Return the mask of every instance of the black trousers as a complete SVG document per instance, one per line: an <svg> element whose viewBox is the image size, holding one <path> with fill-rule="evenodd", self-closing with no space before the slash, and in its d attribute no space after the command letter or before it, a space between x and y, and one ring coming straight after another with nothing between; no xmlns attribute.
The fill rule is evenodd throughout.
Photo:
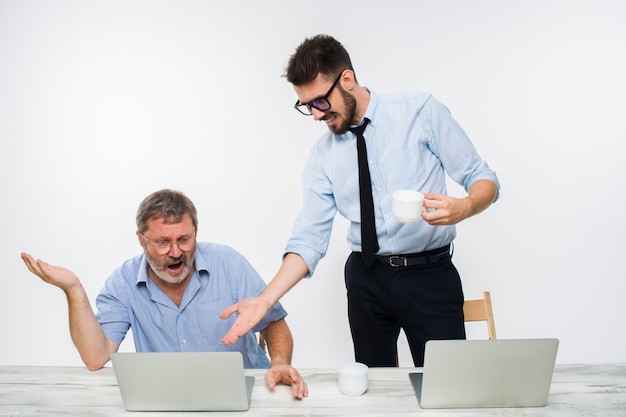
<svg viewBox="0 0 626 417"><path fill-rule="evenodd" d="M464 299L460 277L448 254L439 258L436 262L422 265L402 267L395 267L378 260L370 269L365 266L360 253L354 251L347 260L345 267L345 282L347 291L348 315L355 353L355 360L371 367L396 366L398 336L401 328L405 331L415 367L423 366L424 349L425 341L433 339L465 339L465 330L463 312Z"/></svg>

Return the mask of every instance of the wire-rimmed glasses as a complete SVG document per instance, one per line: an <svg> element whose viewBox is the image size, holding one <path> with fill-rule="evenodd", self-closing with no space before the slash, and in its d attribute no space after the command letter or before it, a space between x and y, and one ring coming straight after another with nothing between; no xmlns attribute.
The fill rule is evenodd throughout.
<svg viewBox="0 0 626 417"><path fill-rule="evenodd" d="M170 252L172 246L175 242L181 251L188 251L192 249L194 245L195 241L195 236L185 236L180 238L173 242L168 240L155 240L148 239L142 232L141 235L145 242L147 242L152 245L156 252L160 255L164 255Z"/></svg>

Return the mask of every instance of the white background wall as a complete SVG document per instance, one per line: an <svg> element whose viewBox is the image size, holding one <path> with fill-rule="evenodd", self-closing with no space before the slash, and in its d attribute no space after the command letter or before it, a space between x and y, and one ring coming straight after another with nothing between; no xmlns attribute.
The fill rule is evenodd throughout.
<svg viewBox="0 0 626 417"><path fill-rule="evenodd" d="M626 361L626 276L618 265L624 252L626 104L626 3L619 1L546 0L519 2L488 1L250 0L218 1L67 1L0 0L0 266L0 364L82 364L69 338L65 295L28 272L19 257L21 250L74 270L82 279L92 302L109 273L124 260L139 253L133 216L140 201L151 192L166 187L182 190L196 202L200 215L199 238L229 244L247 256L267 282L274 276L300 204L300 173L310 148L326 127L301 116L291 108L297 97L281 75L288 57L306 36L327 32L342 41L351 54L360 82L378 92L429 91L446 104L473 140L482 156L498 174L503 186L501 200L484 213L459 225L454 258L461 272L467 299L491 290L499 338L558 337L561 341L558 363ZM313 278L302 282L283 298L296 342L294 364L301 367L334 366L352 357L343 286L346 222L338 217L328 255ZM470 337L483 337L483 326L469 329ZM408 352L403 344L400 364L410 364ZM450 194L463 195L459 187L451 187ZM128 339L122 350L135 349Z"/></svg>

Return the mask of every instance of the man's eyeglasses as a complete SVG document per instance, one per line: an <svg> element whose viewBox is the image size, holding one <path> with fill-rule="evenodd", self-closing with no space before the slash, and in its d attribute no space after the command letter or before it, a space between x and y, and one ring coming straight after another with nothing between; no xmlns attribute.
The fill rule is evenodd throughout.
<svg viewBox="0 0 626 417"><path fill-rule="evenodd" d="M295 103L294 108L303 114L307 116L311 116L313 108L323 112L330 110L331 104L328 100L328 98L337 84L341 78L345 69L341 71L341 72L328 91L325 95L314 99L306 103L301 103L299 100Z"/></svg>
<svg viewBox="0 0 626 417"><path fill-rule="evenodd" d="M195 241L195 237L190 236L186 237L182 237L174 242L167 240L160 240L154 241L149 239L142 233L141 235L144 240L152 245L157 253L157 254L162 255L169 253L172 247L173 243L176 243L178 247L181 251L188 251L192 249L194 245Z"/></svg>

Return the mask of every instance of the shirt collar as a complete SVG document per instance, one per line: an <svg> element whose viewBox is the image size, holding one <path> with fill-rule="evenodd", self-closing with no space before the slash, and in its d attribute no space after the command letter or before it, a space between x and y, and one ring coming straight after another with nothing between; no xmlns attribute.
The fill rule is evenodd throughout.
<svg viewBox="0 0 626 417"><path fill-rule="evenodd" d="M140 266L137 275L137 279L136 283L138 284L143 283L147 283L148 279L148 269L147 259L145 253L141 255L140 262Z"/></svg>
<svg viewBox="0 0 626 417"><path fill-rule="evenodd" d="M367 118L371 121L368 123L374 127L377 125L377 110L379 101L378 96L376 93L364 87L370 92L370 97L369 101L368 106L363 117L363 118Z"/></svg>
<svg viewBox="0 0 626 417"><path fill-rule="evenodd" d="M363 87L368 90L370 94L370 97L368 105L364 114L358 125L362 125L365 118L367 118L370 120L369 123L371 126L376 127L377 123L376 114L377 116L377 109L379 100L378 99L378 95L370 90L366 87Z"/></svg>

